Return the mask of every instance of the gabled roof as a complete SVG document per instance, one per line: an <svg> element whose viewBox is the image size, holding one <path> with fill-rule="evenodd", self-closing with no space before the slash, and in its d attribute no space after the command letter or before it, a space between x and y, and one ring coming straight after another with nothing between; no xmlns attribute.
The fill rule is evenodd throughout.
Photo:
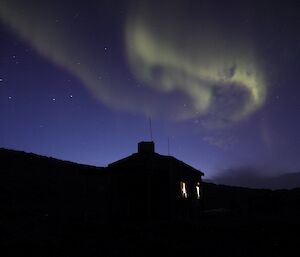
<svg viewBox="0 0 300 257"><path fill-rule="evenodd" d="M132 167L141 166L147 166L151 164L152 165L154 164L158 166L162 166L170 164L170 163L175 166L181 166L189 170L200 173L201 177L202 175L203 177L204 173L181 161L175 158L176 157L162 155L154 152L152 153L135 153L129 156L112 163L108 165L109 168L124 167L128 167L128 168Z"/></svg>

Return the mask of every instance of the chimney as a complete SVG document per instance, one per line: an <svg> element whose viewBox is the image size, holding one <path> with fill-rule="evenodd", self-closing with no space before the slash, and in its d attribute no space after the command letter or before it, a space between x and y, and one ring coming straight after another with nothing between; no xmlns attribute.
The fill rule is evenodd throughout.
<svg viewBox="0 0 300 257"><path fill-rule="evenodd" d="M153 141L143 141L138 143L138 153L145 154L150 154L155 152L155 146Z"/></svg>

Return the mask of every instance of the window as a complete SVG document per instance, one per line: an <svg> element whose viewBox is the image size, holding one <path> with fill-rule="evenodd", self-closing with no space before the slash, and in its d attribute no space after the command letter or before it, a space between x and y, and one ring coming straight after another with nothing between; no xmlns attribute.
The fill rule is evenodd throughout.
<svg viewBox="0 0 300 257"><path fill-rule="evenodd" d="M197 199L200 199L201 197L200 191L200 187L199 182L196 186L196 193Z"/></svg>
<svg viewBox="0 0 300 257"><path fill-rule="evenodd" d="M188 197L187 192L186 183L184 182L180 182L181 194L181 195L183 198L187 198Z"/></svg>

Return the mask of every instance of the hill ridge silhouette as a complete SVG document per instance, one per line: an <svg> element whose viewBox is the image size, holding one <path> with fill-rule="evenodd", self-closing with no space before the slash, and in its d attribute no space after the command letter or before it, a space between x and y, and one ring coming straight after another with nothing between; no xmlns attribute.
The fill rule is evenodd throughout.
<svg viewBox="0 0 300 257"><path fill-rule="evenodd" d="M300 224L299 220L300 212L300 188L284 190L255 189L204 183L204 196L203 200L204 208L198 220L188 221L111 221L105 218L101 210L106 208L106 203L101 191L93 191L89 196L85 195L86 175L90 176L92 182L97 185L97 178L102 176L104 168L78 164L53 158L11 150L0 149L0 245L2 250L8 252L8 256L47 256L51 257L72 256L153 256L159 254L177 256L284 256L293 256L297 250L298 240L294 235L299 231ZM85 212L86 204L91 204L95 206L95 216L86 219Z"/></svg>

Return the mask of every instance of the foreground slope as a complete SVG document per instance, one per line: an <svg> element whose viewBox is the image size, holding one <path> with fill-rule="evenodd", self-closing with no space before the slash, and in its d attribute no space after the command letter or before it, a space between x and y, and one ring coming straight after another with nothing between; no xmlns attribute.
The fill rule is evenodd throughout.
<svg viewBox="0 0 300 257"><path fill-rule="evenodd" d="M195 221L162 221L158 222L136 221L127 222L86 219L86 206L96 206L98 211L104 208L106 203L101 198L101 192L93 192L94 198L86 202L86 177L95 183L102 183L94 178L102 176L103 169L85 165L81 165L40 156L11 150L0 149L0 237L2 256L137 256L152 256L157 255L180 256L297 256L300 224L299 218L300 214L299 202L300 198L300 189L286 190L259 190L204 183L204 209L199 219Z"/></svg>

